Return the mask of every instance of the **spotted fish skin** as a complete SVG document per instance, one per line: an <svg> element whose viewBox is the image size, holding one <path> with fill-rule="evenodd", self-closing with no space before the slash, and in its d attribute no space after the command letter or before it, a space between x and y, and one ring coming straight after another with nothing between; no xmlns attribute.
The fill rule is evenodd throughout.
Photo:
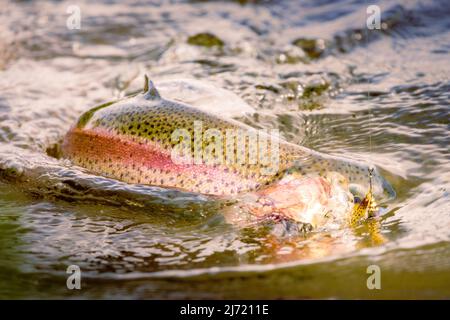
<svg viewBox="0 0 450 320"><path fill-rule="evenodd" d="M177 164L172 160L171 153L177 142L172 140L172 133L178 129L186 129L192 138L192 152L196 147L200 153L207 147L209 142L195 143L195 121L202 123L202 134L211 129L217 130L225 137L228 129L243 132L254 129L234 120L224 119L185 104L161 98L153 83L148 81L143 93L121 100L104 104L84 113L66 135L62 147L63 156L69 159L75 164L85 168L94 173L127 182L175 188L204 194L228 196L257 190L274 183L290 172L303 175L314 174L324 176L330 171L339 172L350 181L367 185L367 165L355 162L343 161L279 139L274 139L278 146L277 171L273 174L266 174L267 164L257 163L241 163L195 164ZM237 140L230 144L227 139L221 151L234 150L234 156L238 156ZM245 143L245 150L256 147L247 139ZM270 154L275 155L274 145L270 145L266 150Z"/></svg>

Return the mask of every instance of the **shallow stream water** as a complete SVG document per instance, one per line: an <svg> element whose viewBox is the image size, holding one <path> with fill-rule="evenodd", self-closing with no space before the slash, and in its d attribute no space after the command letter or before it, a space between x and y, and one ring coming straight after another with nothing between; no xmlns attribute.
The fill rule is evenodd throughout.
<svg viewBox="0 0 450 320"><path fill-rule="evenodd" d="M142 1L75 1L81 12L81 29L67 28L69 2L5 2L0 8L0 298L432 298L450 298L450 151L450 78L450 7L446 1L374 1L381 9L381 30L366 29L368 1L308 1L154 1L150 3ZM347 228L331 232L317 232L293 238L278 238L260 228L240 229L226 223L220 213L221 204L202 196L147 186L131 185L89 174L57 156L63 135L84 110L140 90L145 73L162 86L162 95L200 105L226 117L232 117L258 128L279 129L285 140L327 153L375 163L396 190L397 198L387 203L379 224L384 243L373 243L365 225L353 230ZM67 266L78 265L82 271L82 290L67 290ZM368 265L380 266L382 289L370 291L366 285ZM195 79L204 84L205 91L169 85L180 79Z"/></svg>

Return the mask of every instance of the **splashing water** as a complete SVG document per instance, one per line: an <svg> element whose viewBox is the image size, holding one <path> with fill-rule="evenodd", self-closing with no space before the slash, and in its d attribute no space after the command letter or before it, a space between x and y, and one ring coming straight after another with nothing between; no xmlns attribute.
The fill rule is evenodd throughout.
<svg viewBox="0 0 450 320"><path fill-rule="evenodd" d="M8 297L175 298L446 298L450 296L449 177L449 109L448 55L450 34L445 20L449 13L446 1L380 1L383 29L365 32L366 1L347 1L337 4L320 1L284 1L241 4L234 2L166 2L150 5L135 1L115 3L81 3L82 21L81 30L66 29L68 2L7 2L0 10L0 247L0 297ZM375 164L398 195L390 201L380 204L380 214L351 228L341 227L339 218L313 222L310 214L335 205L307 209L301 218L317 225L319 230L301 233L285 221L275 225L239 226L227 223L227 209L237 205L197 194L137 184L128 184L93 174L60 158L60 144L66 132L79 116L93 106L139 92L147 71L164 97L192 104L225 117L232 117L258 129L279 129L283 138L292 143L336 156ZM81 292L69 292L65 286L66 268L73 263L80 266L85 283ZM307 196L320 198L317 176L301 183L286 180L286 192L272 198L287 197L294 186L311 192ZM383 290L376 292L366 289L366 268L373 263L381 266ZM339 206L352 208L344 193L335 193ZM357 191L364 199L366 189ZM332 190L341 190L338 183Z"/></svg>

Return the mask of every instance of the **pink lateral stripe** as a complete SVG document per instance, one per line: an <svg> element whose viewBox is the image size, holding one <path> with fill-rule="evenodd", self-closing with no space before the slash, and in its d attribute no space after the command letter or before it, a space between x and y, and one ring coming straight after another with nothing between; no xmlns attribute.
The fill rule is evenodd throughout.
<svg viewBox="0 0 450 320"><path fill-rule="evenodd" d="M187 172L207 175L214 179L219 175L228 175L217 167L209 166L205 164L177 164L173 162L170 152L159 147L157 143L137 138L131 138L129 136L113 134L107 130L99 128L91 129L85 129L73 128L68 134L63 146L64 152L72 157L82 155L92 160L99 160L101 163L105 158L128 165L135 165L142 168L166 170L176 173L183 173Z"/></svg>

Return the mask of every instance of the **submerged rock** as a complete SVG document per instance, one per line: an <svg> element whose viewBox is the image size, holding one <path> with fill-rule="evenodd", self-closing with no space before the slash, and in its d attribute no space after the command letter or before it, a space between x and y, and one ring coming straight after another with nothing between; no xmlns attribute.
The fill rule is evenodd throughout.
<svg viewBox="0 0 450 320"><path fill-rule="evenodd" d="M292 44L301 48L307 55L310 59L316 59L320 58L323 54L325 50L325 41L321 39L320 39L298 38L292 42Z"/></svg>

